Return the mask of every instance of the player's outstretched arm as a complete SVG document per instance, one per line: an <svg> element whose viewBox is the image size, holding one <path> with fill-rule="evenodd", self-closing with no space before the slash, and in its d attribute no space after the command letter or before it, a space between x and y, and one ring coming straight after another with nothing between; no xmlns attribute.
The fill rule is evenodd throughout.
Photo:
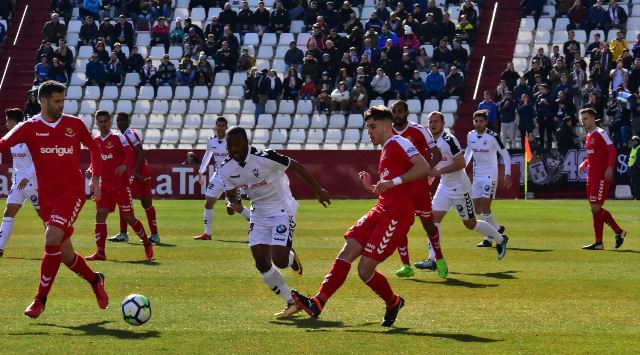
<svg viewBox="0 0 640 355"><path fill-rule="evenodd" d="M328 191L321 187L313 175L300 163L294 159L290 159L290 162L287 171L291 171L296 173L313 191L317 198L320 203L325 207L331 204L330 197Z"/></svg>
<svg viewBox="0 0 640 355"><path fill-rule="evenodd" d="M511 161L509 153L506 147L500 150L500 154L502 157L504 165L504 185L506 189L512 188L511 187L512 183L511 178Z"/></svg>
<svg viewBox="0 0 640 355"><path fill-rule="evenodd" d="M414 165L405 173L401 175L390 180L382 180L378 182L375 186L373 190L374 193L379 194L383 193L394 186L412 181L426 178L431 172L431 169L426 161L420 154L416 154L410 158L410 162Z"/></svg>

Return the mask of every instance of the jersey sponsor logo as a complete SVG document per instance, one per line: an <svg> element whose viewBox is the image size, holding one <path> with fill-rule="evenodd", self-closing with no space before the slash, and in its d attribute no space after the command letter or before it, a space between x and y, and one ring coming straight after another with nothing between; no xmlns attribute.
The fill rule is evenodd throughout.
<svg viewBox="0 0 640 355"><path fill-rule="evenodd" d="M25 153L13 153L13 155L12 153L13 157L18 158L22 158L27 156L27 154Z"/></svg>
<svg viewBox="0 0 640 355"><path fill-rule="evenodd" d="M66 225L68 221L67 219L61 216L56 214L57 215L51 215L50 220L55 223L63 225Z"/></svg>
<svg viewBox="0 0 640 355"><path fill-rule="evenodd" d="M485 184L484 189L486 192L490 191L491 187L490 185L486 185Z"/></svg>
<svg viewBox="0 0 640 355"><path fill-rule="evenodd" d="M280 234L284 234L287 230L287 226L286 226L282 224L276 227L276 232Z"/></svg>
<svg viewBox="0 0 640 355"><path fill-rule="evenodd" d="M75 152L72 146L68 147L60 147L56 145L57 146L51 147L41 147L40 149L40 153L43 154L54 154L60 156L71 155Z"/></svg>
<svg viewBox="0 0 640 355"><path fill-rule="evenodd" d="M372 252L375 248L376 247L372 244L371 243L367 243L364 249L365 249L366 252Z"/></svg>
<svg viewBox="0 0 640 355"><path fill-rule="evenodd" d="M48 137L50 135L49 132L37 132L34 134L38 137Z"/></svg>
<svg viewBox="0 0 640 355"><path fill-rule="evenodd" d="M366 215L362 217L356 222L355 226L358 227L362 226L366 220L367 215L366 217Z"/></svg>
<svg viewBox="0 0 640 355"><path fill-rule="evenodd" d="M409 147L411 148L407 149L407 154L410 155L415 154L417 153L417 149L414 147Z"/></svg>
<svg viewBox="0 0 640 355"><path fill-rule="evenodd" d="M386 167L380 174L380 179L385 179L389 174L390 173L388 169Z"/></svg>
<svg viewBox="0 0 640 355"><path fill-rule="evenodd" d="M587 149L586 151L588 155L590 155L596 152L595 151L594 149Z"/></svg>
<svg viewBox="0 0 640 355"><path fill-rule="evenodd" d="M106 145L106 148L111 148L113 147L113 143L110 141L108 141Z"/></svg>
<svg viewBox="0 0 640 355"><path fill-rule="evenodd" d="M73 129L69 127L68 127L65 132L65 135L68 137L74 137L75 135L75 133Z"/></svg>
<svg viewBox="0 0 640 355"><path fill-rule="evenodd" d="M256 178L259 177L259 170L257 169L253 169L253 171L252 171L254 175Z"/></svg>
<svg viewBox="0 0 640 355"><path fill-rule="evenodd" d="M102 154L101 157L102 160L106 160L113 159L113 154L111 153L107 154Z"/></svg>

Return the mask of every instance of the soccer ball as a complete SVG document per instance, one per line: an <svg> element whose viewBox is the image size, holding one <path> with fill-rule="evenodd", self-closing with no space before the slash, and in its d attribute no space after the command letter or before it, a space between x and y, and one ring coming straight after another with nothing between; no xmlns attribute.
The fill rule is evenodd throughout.
<svg viewBox="0 0 640 355"><path fill-rule="evenodd" d="M129 324L137 326L141 325L145 323L150 319L151 315L151 310L150 303L147 297L139 294L131 294L124 299L121 305L121 310L123 318Z"/></svg>

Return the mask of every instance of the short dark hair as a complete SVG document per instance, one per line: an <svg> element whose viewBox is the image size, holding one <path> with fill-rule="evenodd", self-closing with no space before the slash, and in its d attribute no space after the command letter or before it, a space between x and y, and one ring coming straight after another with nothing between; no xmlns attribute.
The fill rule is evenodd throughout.
<svg viewBox="0 0 640 355"><path fill-rule="evenodd" d="M97 117L102 116L106 116L110 118L111 118L111 114L106 110L101 109L96 111L94 116L97 118Z"/></svg>
<svg viewBox="0 0 640 355"><path fill-rule="evenodd" d="M118 112L116 115L117 118L122 117L127 118L125 119L129 120L129 114L125 112Z"/></svg>
<svg viewBox="0 0 640 355"><path fill-rule="evenodd" d="M393 115L390 109L383 105L377 105L372 107L365 111L364 116L364 120L367 121L371 119L378 121L379 120L384 120L393 121Z"/></svg>
<svg viewBox="0 0 640 355"><path fill-rule="evenodd" d="M239 135L245 139L249 140L245 129L239 126L233 126L226 130L226 136L237 135Z"/></svg>
<svg viewBox="0 0 640 355"><path fill-rule="evenodd" d="M442 112L438 111L432 111L432 113L431 111L427 117L429 117L434 114L439 116L442 122L444 122L444 114Z"/></svg>
<svg viewBox="0 0 640 355"><path fill-rule="evenodd" d="M397 100L399 101L395 101L392 106L392 110L397 106L402 108L403 110L408 111L408 105L406 101L402 100Z"/></svg>
<svg viewBox="0 0 640 355"><path fill-rule="evenodd" d="M45 98L50 98L53 93L64 93L66 89L65 85L53 80L44 81L40 86L38 90L38 96L40 99Z"/></svg>
<svg viewBox="0 0 640 355"><path fill-rule="evenodd" d="M216 124L220 122L225 122L223 123L228 124L228 122L226 118L222 116L218 116L216 120Z"/></svg>
<svg viewBox="0 0 640 355"><path fill-rule="evenodd" d="M6 120L11 120L19 123L23 121L25 116L22 110L18 108L9 108L11 109L6 109L5 112Z"/></svg>
<svg viewBox="0 0 640 355"><path fill-rule="evenodd" d="M591 108L585 108L583 109L582 109L578 112L582 115L583 114L588 114L595 118L597 118L597 112L595 109Z"/></svg>
<svg viewBox="0 0 640 355"><path fill-rule="evenodd" d="M478 110L474 112L473 117L473 118L480 117L484 118L485 120L488 119L488 115L487 110Z"/></svg>

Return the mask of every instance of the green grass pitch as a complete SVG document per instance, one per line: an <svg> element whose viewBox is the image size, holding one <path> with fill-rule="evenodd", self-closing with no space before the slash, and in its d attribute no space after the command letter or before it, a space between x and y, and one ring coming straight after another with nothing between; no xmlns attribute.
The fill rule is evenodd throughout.
<svg viewBox="0 0 640 355"><path fill-rule="evenodd" d="M163 245L156 247L156 261L143 263L143 248L131 236L129 244L107 243L108 262L91 262L95 270L104 272L111 304L108 310L99 310L88 285L62 265L45 311L36 321L21 314L35 292L43 246L42 227L29 205L16 218L15 230L4 257L0 258L0 353L165 353L169 354L228 353L397 353L404 354L449 353L555 354L562 353L637 353L640 340L640 225L637 201L610 201L606 206L630 234L621 250L614 250L613 233L605 226L605 251L581 251L580 246L593 242L591 220L586 201L497 201L494 205L495 219L506 226L510 241L506 259L498 262L495 251L474 247L481 237L465 229L453 211L444 219L442 243L450 271L450 280L440 280L435 273L418 271L413 279L398 279L393 272L401 265L397 253L380 266L396 292L406 297L407 305L401 312L394 328L386 329L378 326L385 309L380 299L358 279L355 266L344 286L333 296L319 320L309 320L305 314L286 320L277 320L271 315L283 307L283 302L266 287L254 267L246 242L248 225L238 216L227 216L221 203L217 205L213 241L193 241L191 237L202 232L202 201L155 201ZM343 243L343 232L372 206L373 201L336 200L327 210L314 201L301 201L294 245L304 264L304 278L295 280L287 269L284 273L291 287L314 294ZM130 326L120 318L119 303L130 293L142 293L150 299L153 313L151 320L141 327ZM80 254L87 255L94 251L93 224L94 204L88 201L77 223L73 241ZM414 263L426 254L425 239L419 223L413 226L410 236L410 254ZM110 217L110 236L117 230L117 218ZM147 223L138 204L138 217Z"/></svg>

